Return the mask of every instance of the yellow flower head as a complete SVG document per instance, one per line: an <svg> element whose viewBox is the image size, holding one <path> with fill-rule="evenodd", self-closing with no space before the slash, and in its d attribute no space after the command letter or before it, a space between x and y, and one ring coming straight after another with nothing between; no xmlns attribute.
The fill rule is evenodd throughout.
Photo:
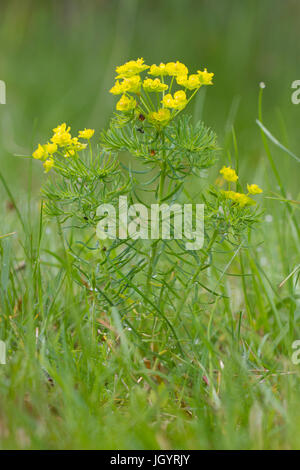
<svg viewBox="0 0 300 470"><path fill-rule="evenodd" d="M247 184L247 187L248 193L253 195L262 193L263 191L259 186L255 184L250 184L252 185Z"/></svg>
<svg viewBox="0 0 300 470"><path fill-rule="evenodd" d="M149 113L148 118L149 122L153 123L156 126L161 127L159 126L164 126L170 121L171 115L169 110L165 108L162 108L155 112L156 111Z"/></svg>
<svg viewBox="0 0 300 470"><path fill-rule="evenodd" d="M177 84L183 86L190 90L193 90L201 87L202 83L201 84L200 78L198 74L192 74L188 77L187 75L180 75L176 77Z"/></svg>
<svg viewBox="0 0 300 470"><path fill-rule="evenodd" d="M166 64L162 63L161 62L159 66L158 66L155 64L151 65L150 69L148 73L153 76L161 76L168 75L168 71L166 67Z"/></svg>
<svg viewBox="0 0 300 470"><path fill-rule="evenodd" d="M206 68L205 67L204 71L197 71L201 84L206 85L211 85L213 84L212 79L214 77L214 73L208 73Z"/></svg>
<svg viewBox="0 0 300 470"><path fill-rule="evenodd" d="M70 144L72 138L70 132L69 133L70 129L69 125L67 128L66 123L64 123L53 129L54 134L51 140L54 143L61 146L65 146L69 144Z"/></svg>
<svg viewBox="0 0 300 470"><path fill-rule="evenodd" d="M186 93L182 90L180 90L174 93L175 107L177 109L182 109L186 106L187 102Z"/></svg>
<svg viewBox="0 0 300 470"><path fill-rule="evenodd" d="M69 144L71 140L71 135L67 132L63 132L65 133L56 133L51 139L52 142L61 146L65 146Z"/></svg>
<svg viewBox="0 0 300 470"><path fill-rule="evenodd" d="M222 191L226 199L229 199L236 203L241 207L245 207L247 205L255 205L256 203L251 198L244 194L233 191Z"/></svg>
<svg viewBox="0 0 300 470"><path fill-rule="evenodd" d="M165 107L169 108L173 108L174 106L174 99L171 94L168 94L164 96L162 102Z"/></svg>
<svg viewBox="0 0 300 470"><path fill-rule="evenodd" d="M167 63L166 65L166 69L168 73L168 75L172 76L187 75L188 73L188 68L183 64L178 61L176 63L172 62Z"/></svg>
<svg viewBox="0 0 300 470"><path fill-rule="evenodd" d="M54 165L54 160L51 158L47 159L43 164L43 165L45 169L45 173L49 172Z"/></svg>
<svg viewBox="0 0 300 470"><path fill-rule="evenodd" d="M56 152L58 147L56 143L50 143L48 142L44 147L47 154L52 154Z"/></svg>
<svg viewBox="0 0 300 470"><path fill-rule="evenodd" d="M224 167L220 170L220 174L222 174L225 180L229 182L236 182L238 179L238 177L235 171L235 170L230 167L228 167L222 166Z"/></svg>
<svg viewBox="0 0 300 470"><path fill-rule="evenodd" d="M195 92L203 85L212 84L212 78L214 74L208 73L206 69L190 75L188 75L188 68L182 63L178 61L174 62L162 63L158 65L154 64L150 67L143 62L145 61L141 58L136 60L131 60L116 68L117 74L116 81L110 92L115 95L122 95L115 108L119 111L126 112L135 109L140 110L140 106L144 106L149 114L151 122L161 123L160 124L167 122L186 106L194 95L193 93L188 100L185 91L190 90L195 90ZM169 113L158 111L150 112L150 108L153 104L149 103L147 97L144 101L141 89L147 94L149 92L163 93L163 98L161 102L163 105L163 109L167 108L177 110L177 112ZM168 93L169 83L164 83L164 76L170 76L171 88L175 78L178 85L183 86L186 90L177 90L174 94ZM139 74L147 69L150 76L161 78L152 78L146 77L143 82ZM141 96L141 104L129 95L131 92ZM68 132L68 128L63 131ZM117 80L122 78L122 81Z"/></svg>
<svg viewBox="0 0 300 470"><path fill-rule="evenodd" d="M81 138L89 140L94 134L95 130L91 129L86 129L86 128L83 130L79 131L79 138Z"/></svg>
<svg viewBox="0 0 300 470"><path fill-rule="evenodd" d="M53 131L55 134L58 133L69 132L71 128L70 127L70 126L67 127L66 123L64 123L60 125L53 129Z"/></svg>
<svg viewBox="0 0 300 470"><path fill-rule="evenodd" d="M170 94L165 95L163 98L162 102L165 107L170 108L181 110L186 106L187 102L185 91L181 90L177 91L174 95L174 97Z"/></svg>
<svg viewBox="0 0 300 470"><path fill-rule="evenodd" d="M141 84L141 79L139 75L135 75L133 76L128 78L124 78L122 82L121 83L117 80L115 84L110 90L111 93L116 95L126 93L124 92L138 93L140 92Z"/></svg>
<svg viewBox="0 0 300 470"><path fill-rule="evenodd" d="M118 75L117 78L128 78L140 73L145 70L149 68L149 66L145 64L143 58L140 58L136 60L132 60L127 62L123 65L116 67L116 71Z"/></svg>
<svg viewBox="0 0 300 470"><path fill-rule="evenodd" d="M143 87L146 92L160 92L164 91L168 89L168 85L165 84L161 82L159 78L152 79L148 78L146 78L143 83Z"/></svg>
<svg viewBox="0 0 300 470"><path fill-rule="evenodd" d="M135 99L131 97L127 97L126 95L123 95L116 105L116 109L119 111L127 112L135 108L136 106L136 101Z"/></svg>
<svg viewBox="0 0 300 470"><path fill-rule="evenodd" d="M141 79L139 75L134 75L134 76L127 78L125 78L121 84L123 91L124 92L139 93L141 88Z"/></svg>
<svg viewBox="0 0 300 470"><path fill-rule="evenodd" d="M45 155L45 151L44 147L39 144L37 148L33 153L32 156L36 159L42 159Z"/></svg>
<svg viewBox="0 0 300 470"><path fill-rule="evenodd" d="M115 95L122 94L124 91L122 83L120 84L121 83L117 80L114 86L109 90L110 92L111 93Z"/></svg>

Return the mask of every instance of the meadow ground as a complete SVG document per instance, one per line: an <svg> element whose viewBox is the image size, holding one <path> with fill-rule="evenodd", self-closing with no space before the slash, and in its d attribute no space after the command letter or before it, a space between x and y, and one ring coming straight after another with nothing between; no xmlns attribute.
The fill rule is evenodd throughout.
<svg viewBox="0 0 300 470"><path fill-rule="evenodd" d="M6 365L0 365L0 448L53 449L99 448L104 449L300 449L300 368L292 359L294 341L300 340L300 294L298 277L300 261L299 162L267 137L256 122L258 118L287 149L299 156L299 107L291 102L291 84L298 79L299 36L297 18L300 12L299 2L290 0L163 1L122 0L114 2L47 2L10 0L1 2L0 37L0 79L6 82L6 105L0 105L0 188L2 215L0 225L0 339L6 342ZM103 316L95 297L73 273L74 255L68 242L76 240L77 230L65 232L55 221L42 216L40 188L45 178L40 164L28 158L39 141L45 141L54 125L66 121L75 129L90 127L96 129L95 139L111 117L114 101L109 92L116 65L143 56L148 63L180 59L193 69L206 66L215 73L215 85L199 95L189 112L215 130L220 147L219 166L230 162L239 169L240 178L257 182L265 190L259 201L264 213L245 247L224 253L221 244L214 252L214 261L204 280L220 294L217 298L210 292L200 292L201 301L178 317L166 312L182 344L182 352L173 346L168 327L156 325L160 334L151 336L148 330L149 315L154 315L141 297L138 315L134 309L127 314L133 330L112 311ZM261 116L258 104L261 80L267 84L263 92ZM216 166L203 185L214 183L218 175ZM132 158L124 154L124 163Z"/></svg>

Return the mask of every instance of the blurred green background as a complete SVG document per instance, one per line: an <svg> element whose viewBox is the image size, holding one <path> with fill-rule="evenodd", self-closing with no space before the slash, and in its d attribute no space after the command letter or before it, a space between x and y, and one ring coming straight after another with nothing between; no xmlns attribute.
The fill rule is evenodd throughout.
<svg viewBox="0 0 300 470"><path fill-rule="evenodd" d="M258 84L263 80L267 86L264 95L264 122L281 141L297 154L298 144L300 107L291 103L291 82L300 78L299 63L299 26L300 4L298 0L72 0L0 0L0 79L7 83L7 105L0 105L0 150L1 168L9 183L22 190L27 188L28 160L13 155L29 155L38 141L45 141L56 124L66 121L75 129L91 126L98 131L107 124L115 105L115 97L108 93L114 79L116 66L132 58L143 57L148 64L178 59L187 64L192 71L205 67L215 73L215 86L201 92L195 104L196 114L217 131L221 147L225 142L233 123L237 135L242 171L257 173L260 180L269 168L264 156L258 126L254 123L257 116ZM284 176L289 179L291 190L296 187L299 172L297 164L274 148L275 156L279 160ZM33 173L42 176L42 167L38 163L33 166ZM40 188L40 178L34 178L34 189Z"/></svg>

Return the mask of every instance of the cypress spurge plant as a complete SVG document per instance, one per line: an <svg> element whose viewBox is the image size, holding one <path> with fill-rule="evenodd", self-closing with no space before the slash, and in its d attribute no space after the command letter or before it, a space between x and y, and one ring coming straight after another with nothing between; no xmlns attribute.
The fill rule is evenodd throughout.
<svg viewBox="0 0 300 470"><path fill-rule="evenodd" d="M43 190L46 215L57 218L60 225L73 231L68 240L68 249L71 254L72 275L82 288L90 290L98 314L110 319L122 329L122 324L130 328L144 350L161 356L167 351L182 352L194 347L187 322L190 316L199 315L223 296L212 285L211 268L215 268L214 252L236 250L249 235L249 231L258 218L258 210L252 196L261 192L257 185L249 183L245 194L234 169L225 166L220 170L222 184L227 184L227 189L220 189L218 185L208 186L206 182L209 172L216 162L218 149L215 134L201 122L194 124L190 116L182 112L203 86L212 85L213 74L204 70L190 75L186 66L179 62L148 66L139 58L116 68L116 81L110 91L113 95L121 95L116 105L116 111L107 130L102 132L98 146L90 144L94 131L90 129L81 130L76 138L71 136L70 128L63 124L55 128L49 143L38 146L32 157L44 160L45 172L51 170L50 177ZM120 196L126 196L128 204L141 204L148 209L151 204L157 204L159 214L171 211L170 237L162 237L161 230L158 236L151 238L150 224L142 229L141 215L137 205L126 221L127 226L133 219L136 229L134 234L122 236L116 230L116 235L105 240L97 238L96 231L99 222L103 226L105 216L96 209L102 204L111 204L117 209ZM184 230L181 237L175 237L175 211L171 210L177 204L188 204L195 216L195 204L204 204L204 243L192 249L187 249L188 238ZM84 232L79 244L74 242L79 232ZM218 266L220 273L225 265L225 256L222 266Z"/></svg>

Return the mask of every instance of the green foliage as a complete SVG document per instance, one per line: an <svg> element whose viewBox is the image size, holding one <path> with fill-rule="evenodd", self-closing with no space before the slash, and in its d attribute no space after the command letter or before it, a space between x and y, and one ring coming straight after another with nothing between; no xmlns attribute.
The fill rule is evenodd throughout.
<svg viewBox="0 0 300 470"><path fill-rule="evenodd" d="M56 165L56 173L60 176L48 180L42 192L43 196L46 200L45 205L45 214L49 216L59 216L61 221L64 222L72 217L76 223L81 222L84 227L91 226L95 226L99 219L96 214L99 202L104 203L116 202L119 195L126 194L128 190L129 181L124 178L120 172L118 162L111 156L102 152L98 154L90 166L84 159L76 158L70 158L60 161Z"/></svg>
<svg viewBox="0 0 300 470"><path fill-rule="evenodd" d="M251 227L257 220L256 208L250 207L241 207L233 201L226 199L221 191L215 188L197 193L196 204L205 204L205 246L190 251L186 249L187 236L184 231L181 239L174 239L173 226L171 221L170 240L163 239L160 234L158 239L143 241L138 234L136 238L95 240L95 225L100 220L97 216L97 206L104 203L118 204L118 196L128 194L131 203L142 202L148 205L150 201L160 204L190 204L194 202L187 190L190 179L203 180L203 172L215 164L218 149L215 134L201 122L194 124L189 116L178 116L165 127L157 128L140 117L139 113L130 112L114 116L107 131L101 133L101 150L94 155L92 149L59 160L54 169L60 180L48 183L43 192L46 199L46 214L58 217L62 223L69 219L66 234L72 226L90 233L89 242L72 238L67 243L73 259L71 266L78 283L83 275L85 287L97 293L96 308L111 316L116 309L123 323L139 333L139 347L152 354L142 339L144 335L157 335L158 341L164 329L170 333L168 348L177 351L182 355L187 354L182 338L186 327L183 323L177 332L173 324L178 315L185 315L196 307L201 311L203 301L214 303L221 295L210 284L206 273L214 265L213 253L217 245L227 251L226 243L242 243L243 236L248 235ZM118 154L124 152L130 153L134 159L143 163L144 170L139 172L117 164ZM140 316L144 317L137 328L136 322Z"/></svg>

